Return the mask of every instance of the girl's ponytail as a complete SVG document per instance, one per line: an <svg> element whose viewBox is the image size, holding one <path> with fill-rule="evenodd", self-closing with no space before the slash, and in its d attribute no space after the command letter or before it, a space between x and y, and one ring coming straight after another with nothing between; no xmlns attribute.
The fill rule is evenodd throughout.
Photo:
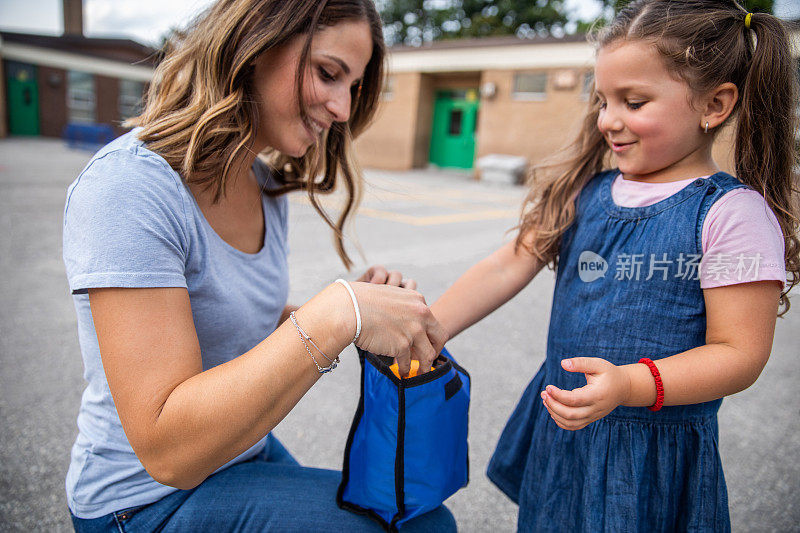
<svg viewBox="0 0 800 533"><path fill-rule="evenodd" d="M796 74L787 32L782 22L771 15L755 13L750 16L750 29L742 21L742 29L750 40L750 31L755 34L755 42L743 82L740 86L740 106L735 138L735 166L738 179L761 193L779 221L785 242L785 253L788 285L781 295L782 315L789 309L787 292L800 281L800 242L797 235L798 227L797 182L798 148L796 143L798 92Z"/></svg>

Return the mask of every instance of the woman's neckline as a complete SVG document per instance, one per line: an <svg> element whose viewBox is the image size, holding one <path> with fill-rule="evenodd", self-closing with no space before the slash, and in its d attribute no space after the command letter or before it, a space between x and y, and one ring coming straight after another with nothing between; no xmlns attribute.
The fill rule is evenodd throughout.
<svg viewBox="0 0 800 533"><path fill-rule="evenodd" d="M250 260L260 257L268 247L269 228L267 217L267 210L264 204L264 198L263 193L260 194L260 202L261 214L264 226L264 233L260 249L255 252L246 252L234 246L219 235L209 221L190 187L184 182L186 189L192 200L202 220L203 224L217 242L225 249L229 252L237 256ZM253 173L259 186L262 191L266 185L267 177L263 175L261 167L256 159L251 167Z"/></svg>

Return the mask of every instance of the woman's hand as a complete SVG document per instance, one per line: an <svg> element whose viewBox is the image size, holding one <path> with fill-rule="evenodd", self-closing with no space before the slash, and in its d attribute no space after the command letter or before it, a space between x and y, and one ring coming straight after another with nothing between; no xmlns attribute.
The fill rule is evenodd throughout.
<svg viewBox="0 0 800 533"><path fill-rule="evenodd" d="M360 277L356 280L360 282L366 282L376 284L385 284L415 290L417 286L416 280L410 279L404 279L401 273L395 270L389 271L382 265L373 265Z"/></svg>
<svg viewBox="0 0 800 533"><path fill-rule="evenodd" d="M560 363L566 371L584 373L587 380L587 386L567 391L549 384L541 394L544 405L557 425L565 430L578 430L605 416L621 404L625 403L630 393L631 385L629 376L623 367L619 367L601 358L579 357L564 360Z"/></svg>
<svg viewBox="0 0 800 533"><path fill-rule="evenodd" d="M429 369L448 339L447 333L433 316L422 295L413 290L396 286L362 282L355 282L351 284L359 304L362 320L362 331L356 343L358 347L376 354L389 356L396 359L401 375L409 374L412 358L420 361L420 369ZM391 272L387 278L396 281ZM356 324L353 314L353 331Z"/></svg>

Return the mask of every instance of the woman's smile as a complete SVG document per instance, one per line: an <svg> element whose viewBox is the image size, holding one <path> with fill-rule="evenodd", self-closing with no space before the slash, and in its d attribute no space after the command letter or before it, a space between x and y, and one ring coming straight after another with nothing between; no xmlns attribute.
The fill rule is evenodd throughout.
<svg viewBox="0 0 800 533"><path fill-rule="evenodd" d="M263 54L255 63L254 83L259 100L259 129L255 147L258 152L267 146L289 156L300 157L315 143L319 141L334 122L347 122L350 117L353 87L358 85L372 54L372 38L369 25L363 21L346 21L331 27L326 27L316 32L312 40L310 53L303 80L302 95L297 89L296 76L305 37L299 36L282 46ZM298 98L301 98L308 116L302 117Z"/></svg>

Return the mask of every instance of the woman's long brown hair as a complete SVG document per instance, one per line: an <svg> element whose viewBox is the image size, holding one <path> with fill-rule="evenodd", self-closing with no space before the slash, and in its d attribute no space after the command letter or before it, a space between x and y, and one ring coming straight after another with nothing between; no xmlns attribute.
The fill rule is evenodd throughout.
<svg viewBox="0 0 800 533"><path fill-rule="evenodd" d="M620 41L642 41L652 44L660 53L668 70L686 82L695 94L704 94L723 83L732 82L738 87L740 97L731 115L737 120L734 153L736 178L761 194L777 217L784 237L787 284L781 295L781 316L789 309L788 293L800 280L800 242L798 238L798 150L796 145L798 92L796 74L787 32L782 22L770 14L752 13L749 30L745 25L746 10L732 0L637 0L621 10L613 22L593 37L598 49ZM607 165L609 149L597 127L600 102L593 90L588 111L577 139L555 160L534 168L531 175L531 189L524 203L516 245L525 247L538 259L553 268L557 265L561 237L574 221L577 196L588 180Z"/></svg>
<svg viewBox="0 0 800 533"><path fill-rule="evenodd" d="M305 190L311 203L334 232L337 252L348 270L352 264L343 244L343 229L360 201L363 179L353 155L352 140L365 130L375 113L383 81L385 50L380 19L371 0L219 0L193 22L189 30L179 33L168 45L167 55L157 68L141 115L128 121L125 125L142 127L139 137L149 148L163 157L187 182L201 185L214 191L215 202L224 196L229 177L248 152L255 137L259 119L253 76L256 57L299 36L305 37L296 77L298 103L302 119L308 120L306 107L301 96L314 33L320 28L351 20L367 21L371 29L373 49L360 86L351 90L351 118L345 123L334 123L320 143L298 159L268 149L264 154L273 168L278 185L264 193L275 196L295 190ZM317 194L333 192L341 174L347 194L345 203L335 222L318 202Z"/></svg>

